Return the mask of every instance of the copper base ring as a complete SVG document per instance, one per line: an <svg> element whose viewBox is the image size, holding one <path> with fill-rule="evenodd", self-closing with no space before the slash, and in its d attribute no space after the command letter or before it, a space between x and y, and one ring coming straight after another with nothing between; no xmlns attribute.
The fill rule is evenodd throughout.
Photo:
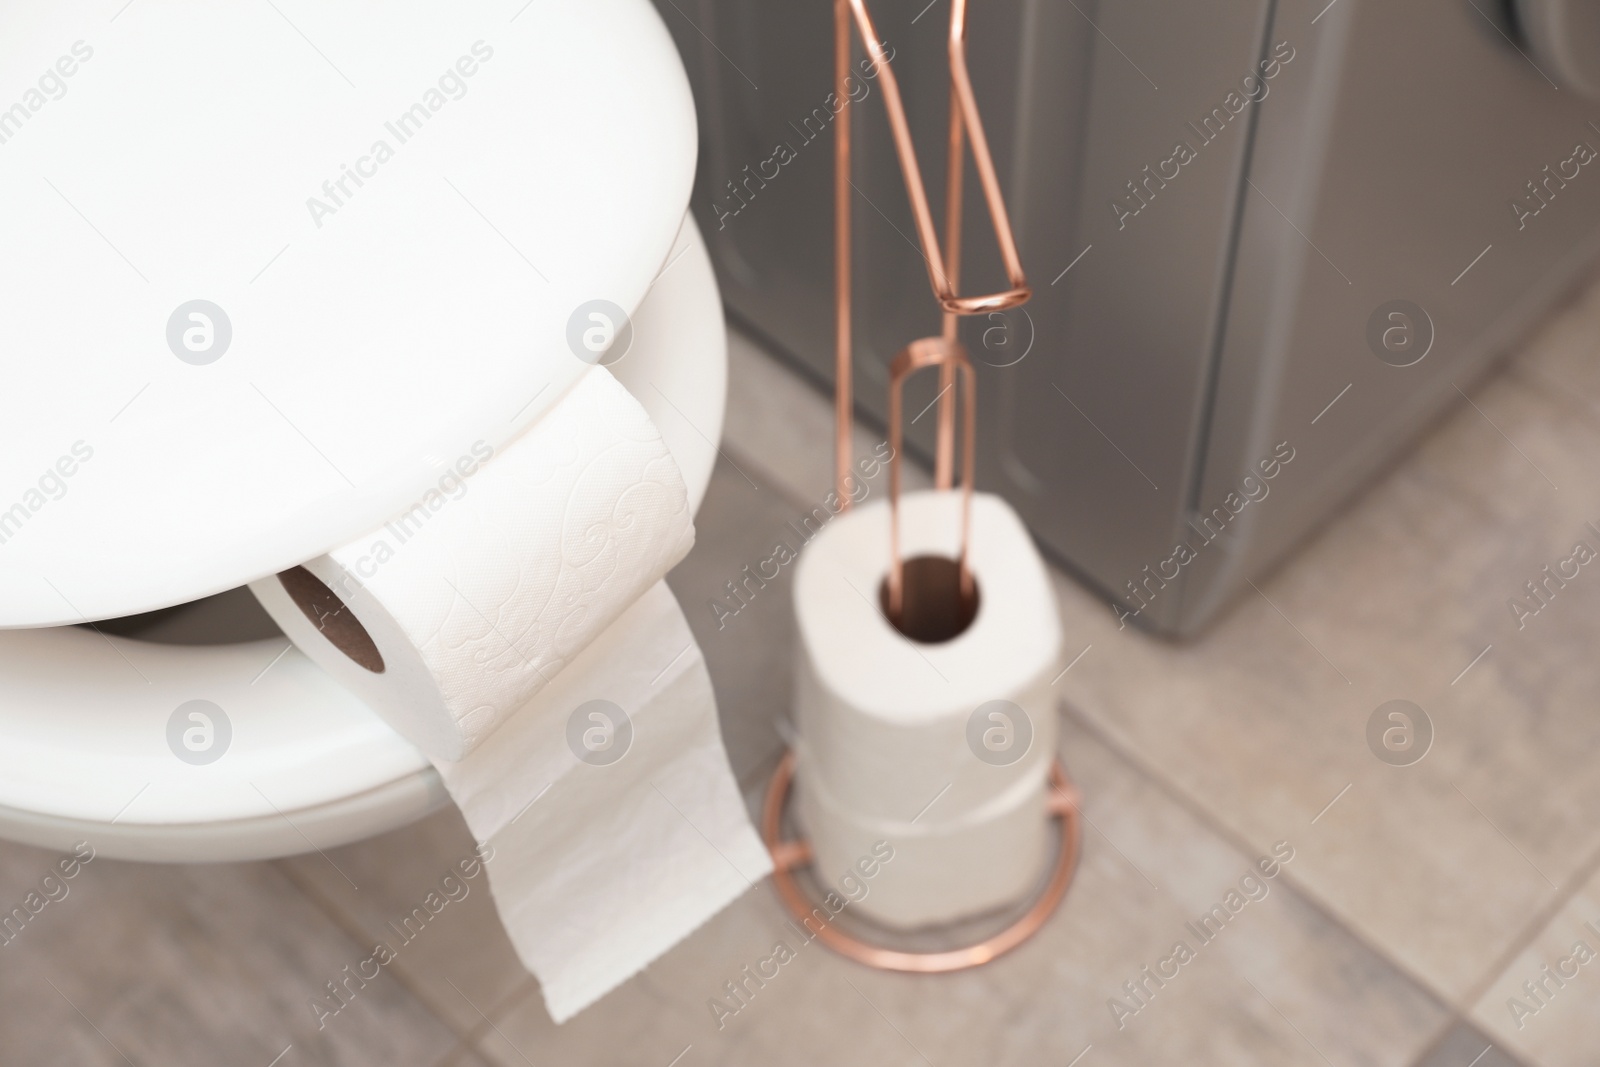
<svg viewBox="0 0 1600 1067"><path fill-rule="evenodd" d="M1007 928L977 943L963 948L928 952L901 951L867 943L832 924L823 925L815 935L831 949L857 962L879 969L917 973L953 972L986 964L1023 943L1041 928L1061 902L1074 875L1080 843L1078 796L1059 760L1051 767L1051 790L1047 810L1061 821L1060 845L1056 863L1042 892L1028 909ZM811 919L814 907L791 873L811 863L811 847L806 841L782 839L782 819L793 778L795 756L792 749L784 754L768 787L762 810L762 836L774 863L773 880L782 904L797 921Z"/></svg>

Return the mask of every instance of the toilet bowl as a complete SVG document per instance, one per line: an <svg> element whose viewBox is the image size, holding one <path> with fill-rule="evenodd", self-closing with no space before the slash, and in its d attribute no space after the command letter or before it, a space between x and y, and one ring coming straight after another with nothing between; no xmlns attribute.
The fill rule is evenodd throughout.
<svg viewBox="0 0 1600 1067"><path fill-rule="evenodd" d="M726 390L726 345L716 284L699 234L685 217L695 158L694 109L675 47L647 0L528 6L471 0L396 13L380 0L357 0L287 23L267 9L184 0L128 8L112 20L44 0L18 0L0 7L0 70L45 71L50 90L3 142L0 290L8 293L0 353L10 404L0 426L0 837L53 848L86 839L104 856L159 861L237 861L326 848L406 824L449 801L427 759L276 634L242 586L374 530L423 494L474 439L497 448L518 437L597 358L569 340L595 300L631 315L632 343L602 357L658 425L697 506L711 476Z"/></svg>
<svg viewBox="0 0 1600 1067"><path fill-rule="evenodd" d="M405 825L450 802L435 770L423 755L288 643L246 589L143 615L86 625L0 631L0 838L62 850L84 839L106 856L150 861L213 862L257 859L327 848ZM648 411L682 471L693 508L698 509L710 479L723 420L728 360L722 310L706 251L692 220L687 220L665 270L633 317L634 339L629 353L609 368Z"/></svg>

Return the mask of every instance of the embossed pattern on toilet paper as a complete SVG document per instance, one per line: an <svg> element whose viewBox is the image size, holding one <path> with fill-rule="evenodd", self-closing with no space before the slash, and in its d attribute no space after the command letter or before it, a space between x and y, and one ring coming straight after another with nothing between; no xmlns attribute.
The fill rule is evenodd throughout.
<svg viewBox="0 0 1600 1067"><path fill-rule="evenodd" d="M923 818L940 822L985 804L1025 776L1042 783L1056 742L1056 719L1050 686L1061 645L1061 625L1047 573L1020 518L998 498L980 493L973 496L971 565L980 593L980 608L970 627L950 642L914 645L892 628L876 605L848 591L877 589L889 567L889 514L883 501L865 504L831 523L807 548L796 576L796 619L805 647L796 667L795 724L816 757L809 771L826 777L830 791L853 812L874 818L909 820L938 798ZM969 746L967 726L974 709L995 698L1016 702L1032 722L1032 745L1023 759L997 766L977 758ZM960 537L957 493L912 493L902 499L904 555L951 554Z"/></svg>
<svg viewBox="0 0 1600 1067"><path fill-rule="evenodd" d="M489 873L497 907L520 959L537 974L553 1019L563 1020L629 978L770 872L770 858L751 824L721 743L714 695L702 655L663 575L693 544L687 493L677 468L643 409L603 367L595 367L529 431L482 467L460 497L443 502L393 553L376 562L367 539L305 563L305 569L337 593L381 655L382 671L363 666L334 643L335 632L299 606L277 575L251 584L252 590L292 641L430 757L475 836L493 844L499 857ZM595 699L611 702L632 720L631 745L616 764L591 765L574 752L567 732L572 713Z"/></svg>
<svg viewBox="0 0 1600 1067"><path fill-rule="evenodd" d="M518 443L485 466L465 496L449 503L401 549L414 557L405 568L389 566L362 584L390 611L436 677L468 751L541 688L632 601L688 551L693 537L685 485L658 432L634 399L604 368L595 368ZM353 564L354 547L330 554L340 564ZM412 581L417 572L437 574L437 581ZM516 487L512 494L494 491L507 483Z"/></svg>
<svg viewBox="0 0 1600 1067"><path fill-rule="evenodd" d="M579 655L569 669L484 745L458 763L439 762L439 770L475 837L492 842L499 857L489 871L495 899L518 956L537 975L551 1017L559 1023L638 972L771 871L770 857L750 822L722 744L710 676L683 613L665 582L658 582ZM612 700L632 718L633 743L619 762L596 767L576 760L565 736L567 714L585 700L598 697Z"/></svg>
<svg viewBox="0 0 1600 1067"><path fill-rule="evenodd" d="M1048 575L1021 519L1000 499L980 492L972 497L970 566L979 590L979 610L966 630L946 642L916 645L890 626L878 605L848 591L878 589L889 567L889 513L884 502L867 503L832 523L808 545L796 575L794 608L801 639L794 700L796 814L823 869L849 861L871 840L886 839L898 849L894 869L862 912L896 928L954 920L1022 899L1033 886L1048 849L1047 778L1059 735L1050 684L1060 652L1061 625ZM900 501L904 556L953 555L961 537L959 495L952 492L909 493ZM987 760L974 746L969 724L982 706L1000 699L1029 721L1028 740L1012 760Z"/></svg>
<svg viewBox="0 0 1600 1067"><path fill-rule="evenodd" d="M374 564L367 537L305 563L307 570L339 595L381 650L385 670L375 674L352 661L292 604L275 576L251 584L259 599L307 654L433 759L460 760L545 687L576 655L687 553L693 542L692 520L682 476L645 410L604 367L594 367L532 428L484 464L457 498L440 498L397 548Z"/></svg>

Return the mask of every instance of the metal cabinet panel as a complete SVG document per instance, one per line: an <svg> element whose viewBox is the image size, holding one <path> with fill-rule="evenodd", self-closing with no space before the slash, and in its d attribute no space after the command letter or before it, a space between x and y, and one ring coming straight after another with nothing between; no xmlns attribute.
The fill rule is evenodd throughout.
<svg viewBox="0 0 1600 1067"><path fill-rule="evenodd" d="M1600 148L1585 102L1554 87L1488 20L1489 5L1440 0L1395 4L1342 0L1313 26L1311 11L1284 5L1274 35L1303 43L1309 79L1287 84L1264 113L1244 216L1237 275L1220 366L1212 430L1193 510L1213 508L1277 442L1288 441L1298 454L1259 507L1246 507L1235 530L1187 576L1178 628L1192 632L1210 619L1243 584L1337 516L1339 505L1383 468L1445 408L1461 402L1462 389L1600 254L1600 159L1552 192L1550 205L1520 226L1511 201L1535 203L1526 185L1570 157L1578 141ZM1432 348L1418 363L1400 368L1378 359L1366 336L1374 311L1394 300L1413 301L1431 321Z"/></svg>
<svg viewBox="0 0 1600 1067"><path fill-rule="evenodd" d="M1515 45L1510 0L1337 0L1329 5L1247 0L1205 5L1146 0L973 0L968 29L975 87L1036 298L1019 311L966 321L963 335L979 367L979 485L1012 501L1044 547L1145 629L1182 634L1197 631L1253 578L1320 527L1439 413L1496 352L1600 255L1600 168L1582 167L1536 217L1518 219L1509 204L1584 143L1600 146L1577 93L1559 92ZM729 311L826 388L833 372L831 5L662 0L661 10L687 60L702 119L702 153L693 206L711 246ZM887 362L904 342L939 329L875 79L856 79L856 393L863 418L883 421ZM943 201L946 5L873 5L907 99L931 198ZM1434 338L1426 358L1406 368L1379 361L1366 337L1375 310L1399 299L1423 307ZM972 291L1003 278L975 181L970 178L963 277ZM1244 483L1281 444L1296 451L1263 498L1233 513L1215 510L1252 492ZM935 396L931 376L907 392L912 414ZM912 448L928 448L932 417L911 425Z"/></svg>

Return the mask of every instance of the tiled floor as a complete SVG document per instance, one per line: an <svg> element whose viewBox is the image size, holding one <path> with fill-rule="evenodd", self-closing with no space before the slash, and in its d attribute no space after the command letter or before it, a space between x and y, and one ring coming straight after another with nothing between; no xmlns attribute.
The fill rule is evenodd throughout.
<svg viewBox="0 0 1600 1067"><path fill-rule="evenodd" d="M766 885L747 895L635 979L563 1027L552 1026L481 890L454 904L340 1013L319 1019L308 1003L472 846L453 810L372 841L274 863L181 868L93 860L0 957L0 1064L454 1065L589 1064L1226 1064L1427 1067L1576 1067L1600 1062L1600 922L1600 655L1600 579L1579 578L1520 630L1505 601L1600 518L1600 289L1561 313L1395 471L1197 643L1177 647L1122 629L1098 599L1058 575L1069 656L1084 655L1061 680L1062 756L1086 796L1084 852L1070 897L1039 938L982 970L937 978L869 972L812 945L720 1029L706 1005L725 979L771 949L782 915ZM828 404L742 341L735 346L725 451L700 518L698 547L671 579L709 659L734 768L753 800L781 751L794 637L788 583L779 579L720 627L706 602L828 489ZM1282 841L1294 852L1268 893L1133 1013L1114 1016L1107 1002L1159 957L1266 852ZM1421 705L1436 730L1428 756L1407 768L1378 762L1364 740L1375 707L1399 697ZM40 850L0 844L0 900L21 899L56 859Z"/></svg>

